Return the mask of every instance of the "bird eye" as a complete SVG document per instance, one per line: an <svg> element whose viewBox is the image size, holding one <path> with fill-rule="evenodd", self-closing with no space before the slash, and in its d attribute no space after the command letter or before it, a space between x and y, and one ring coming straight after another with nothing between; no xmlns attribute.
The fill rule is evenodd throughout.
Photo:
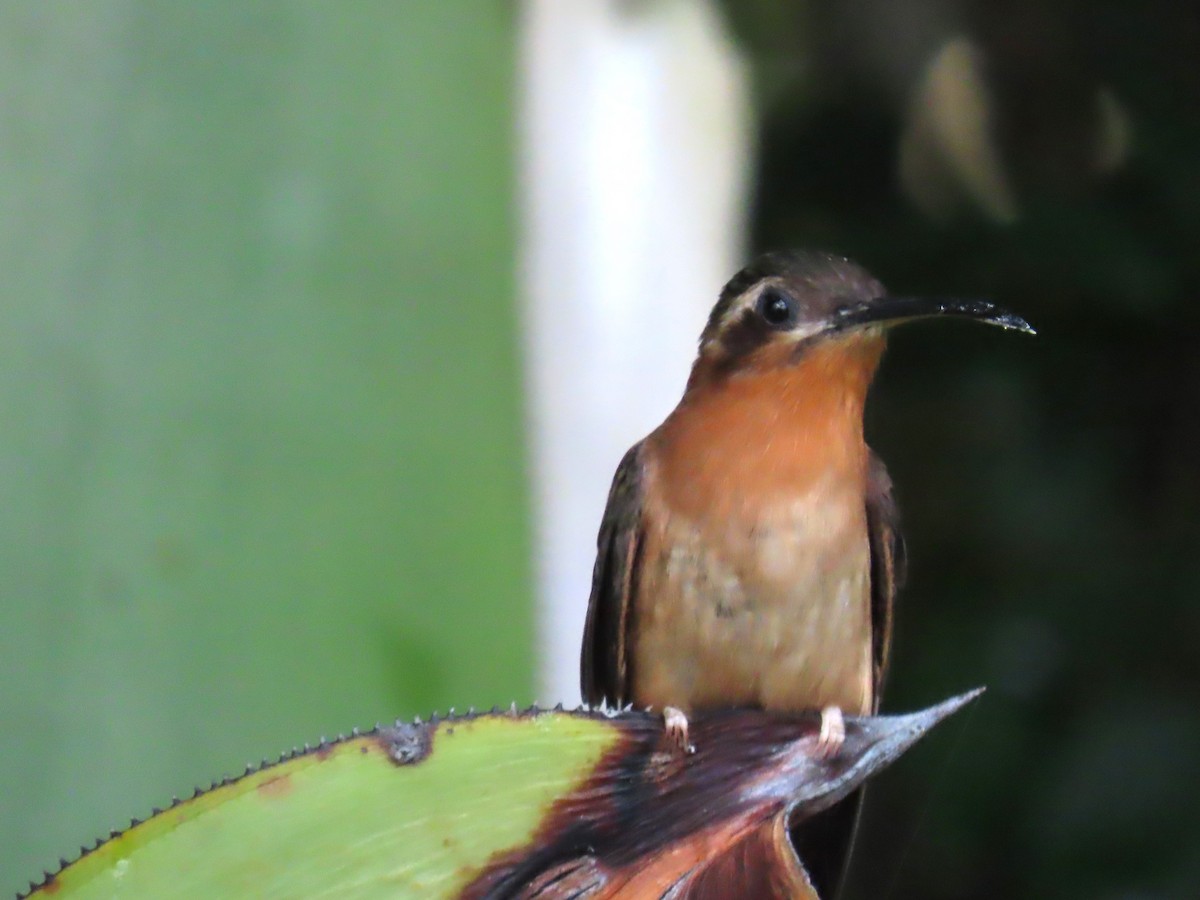
<svg viewBox="0 0 1200 900"><path fill-rule="evenodd" d="M761 293L757 306L759 313L771 327L782 328L792 325L797 317L796 303L794 299L781 291L769 287Z"/></svg>

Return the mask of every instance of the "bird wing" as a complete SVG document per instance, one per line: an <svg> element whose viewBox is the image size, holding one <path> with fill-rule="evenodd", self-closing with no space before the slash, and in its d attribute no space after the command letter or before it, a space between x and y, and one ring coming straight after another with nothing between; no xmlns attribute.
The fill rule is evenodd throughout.
<svg viewBox="0 0 1200 900"><path fill-rule="evenodd" d="M899 527L899 517L891 479L882 460L872 452L868 470L866 505L871 563L871 609L874 674L874 708L878 709L883 682L887 672L892 638L894 604L897 593L904 583L907 565L905 543Z"/></svg>
<svg viewBox="0 0 1200 900"><path fill-rule="evenodd" d="M598 537L598 546L581 655L581 692L586 702L594 705L606 701L614 706L630 702L629 686L630 676L628 635L636 588L635 571L643 531L642 518L643 501L641 447L639 442L625 454L614 476Z"/></svg>

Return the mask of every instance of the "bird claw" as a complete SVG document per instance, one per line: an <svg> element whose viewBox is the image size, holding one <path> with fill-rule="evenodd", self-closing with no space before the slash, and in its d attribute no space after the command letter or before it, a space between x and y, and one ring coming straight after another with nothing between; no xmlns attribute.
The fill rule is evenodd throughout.
<svg viewBox="0 0 1200 900"><path fill-rule="evenodd" d="M687 755L695 752L695 748L689 742L688 736L689 724L686 714L678 708L666 706L662 713L667 741L678 755Z"/></svg>
<svg viewBox="0 0 1200 900"><path fill-rule="evenodd" d="M846 736L844 716L839 706L827 706L821 710L820 729L818 735L814 756L820 759L829 759L835 756L840 752Z"/></svg>

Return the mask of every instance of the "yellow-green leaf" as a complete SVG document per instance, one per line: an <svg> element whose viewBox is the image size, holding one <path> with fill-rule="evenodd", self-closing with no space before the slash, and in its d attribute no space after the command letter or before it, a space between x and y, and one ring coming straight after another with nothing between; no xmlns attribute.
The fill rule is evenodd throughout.
<svg viewBox="0 0 1200 900"><path fill-rule="evenodd" d="M657 896L674 885L678 897L720 897L753 874L760 896L814 897L787 838L787 825L817 814L851 792L969 698L962 697L910 716L849 719L843 751L829 760L813 756L818 726L815 715L775 716L748 710L710 713L692 719L693 755L679 755L664 738L660 717L642 712L496 712L391 727L312 748L208 789L118 833L32 890L38 898L388 897L409 898L515 896L563 897L586 889L588 896Z"/></svg>

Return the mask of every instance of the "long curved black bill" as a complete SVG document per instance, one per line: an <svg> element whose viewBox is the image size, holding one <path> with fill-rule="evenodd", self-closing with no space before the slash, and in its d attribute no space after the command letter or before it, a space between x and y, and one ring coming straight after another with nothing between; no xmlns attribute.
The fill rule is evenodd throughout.
<svg viewBox="0 0 1200 900"><path fill-rule="evenodd" d="M953 298L882 297L841 309L835 316L834 322L837 329L851 328L875 323L896 322L944 316L966 318L1007 329L1036 335L1035 329L1021 317L989 301L980 299Z"/></svg>

